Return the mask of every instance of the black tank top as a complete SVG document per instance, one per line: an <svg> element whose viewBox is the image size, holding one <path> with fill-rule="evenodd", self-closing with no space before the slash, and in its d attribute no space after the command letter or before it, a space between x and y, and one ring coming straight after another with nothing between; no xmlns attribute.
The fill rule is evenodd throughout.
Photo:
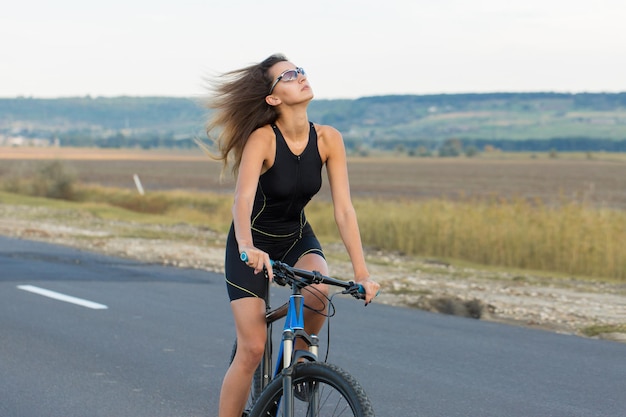
<svg viewBox="0 0 626 417"><path fill-rule="evenodd" d="M251 218L252 229L269 237L288 237L300 233L306 222L304 207L320 189L322 184L321 170L323 165L318 149L317 136L313 123L310 123L309 139L307 145L300 155L295 155L288 146L282 134L276 125L271 125L276 135L276 151L274 163L265 173L260 176Z"/></svg>

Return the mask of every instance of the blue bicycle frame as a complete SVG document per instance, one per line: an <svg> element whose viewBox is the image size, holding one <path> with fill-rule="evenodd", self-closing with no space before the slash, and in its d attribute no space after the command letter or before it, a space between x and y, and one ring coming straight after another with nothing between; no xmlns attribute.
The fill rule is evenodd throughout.
<svg viewBox="0 0 626 417"><path fill-rule="evenodd" d="M292 383L294 366L300 358L305 358L312 362L317 360L319 344L319 338L315 335L310 335L304 331L304 298L299 287L293 284L292 293L290 297L279 351L274 376L275 377L282 373L283 379L283 398L285 410L289 410L285 415L293 415L293 400ZM298 351L294 352L295 341L298 337L304 339L309 347L309 351Z"/></svg>

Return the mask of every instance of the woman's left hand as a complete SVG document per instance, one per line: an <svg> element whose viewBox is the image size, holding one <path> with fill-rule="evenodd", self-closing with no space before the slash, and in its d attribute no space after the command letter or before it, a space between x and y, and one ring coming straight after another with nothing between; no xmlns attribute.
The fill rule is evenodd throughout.
<svg viewBox="0 0 626 417"><path fill-rule="evenodd" d="M368 279L357 282L364 287L365 291L365 305L371 303L374 298L378 293L380 289L380 285L376 282L368 278Z"/></svg>

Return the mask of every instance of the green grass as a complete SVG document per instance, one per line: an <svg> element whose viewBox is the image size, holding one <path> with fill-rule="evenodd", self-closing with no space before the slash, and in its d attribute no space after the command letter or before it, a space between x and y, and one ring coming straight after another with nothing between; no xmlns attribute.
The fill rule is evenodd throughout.
<svg viewBox="0 0 626 417"><path fill-rule="evenodd" d="M143 212L113 205L112 202L105 202L103 197L113 195L116 190L108 189L100 189L96 190L90 188L89 195L93 196L93 201L69 201L39 197L28 196L0 191L0 204L23 206L40 207L46 209L39 213L31 214L34 220L42 219L42 216L53 216L55 220L65 221L69 224L85 217L91 217L108 221L119 222L115 227L114 233L121 237L133 237L151 239L174 239L185 240L189 236L181 235L171 235L172 231L149 227L154 225L169 226L179 224L189 224L197 226L206 227L219 233L225 233L230 224L230 218L221 220L221 216L229 216L224 209L215 210L208 213L201 209L191 209L187 206L178 208L173 197L169 208L160 213ZM194 197L202 201L207 200L216 200L226 207L228 203L228 198L223 196L207 196ZM144 225L140 227L133 227L123 226L129 224ZM177 200L182 204L188 204L188 200ZM121 194L126 192L122 190L118 190Z"/></svg>
<svg viewBox="0 0 626 417"><path fill-rule="evenodd" d="M506 110L484 109L436 112L398 122L392 126L387 127L380 124L374 127L370 126L354 127L353 130L364 136L373 131L380 135L386 135L401 137L418 137L441 141L453 137L468 139L483 139L487 138L513 140L542 139L549 139L561 137L592 137L622 140L626 137L626 110L606 111L577 111L567 112L562 109L538 109L534 111L522 110L518 109Z"/></svg>
<svg viewBox="0 0 626 417"><path fill-rule="evenodd" d="M39 206L53 208L64 208L71 207L72 203L64 200L52 199L41 197L31 196L3 191L0 190L0 204L22 205L31 206Z"/></svg>
<svg viewBox="0 0 626 417"><path fill-rule="evenodd" d="M141 196L136 191L95 186L81 186L77 192L77 200L83 202L92 204L97 203L98 210L105 210L99 215L108 216L104 207L116 207L115 214L119 208L126 212L139 214L142 216L151 215L168 224L173 224L182 222L195 225L210 225L212 229L223 232L227 231L231 221L231 213L232 197L217 194L182 191L170 191L154 192Z"/></svg>
<svg viewBox="0 0 626 417"><path fill-rule="evenodd" d="M626 333L626 324L610 324L606 325L600 325L590 326L585 328L581 330L581 333L589 337L594 337L602 334L613 333Z"/></svg>

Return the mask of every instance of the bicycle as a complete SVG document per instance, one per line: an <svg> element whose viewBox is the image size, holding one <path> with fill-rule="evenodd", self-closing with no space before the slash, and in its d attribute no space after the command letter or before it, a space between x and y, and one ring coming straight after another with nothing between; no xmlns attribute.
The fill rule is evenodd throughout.
<svg viewBox="0 0 626 417"><path fill-rule="evenodd" d="M365 299L363 286L352 281L343 281L325 276L318 272L298 269L278 261L271 261L275 283L282 286L290 285L292 292L288 302L275 309L271 308L269 300L269 279L266 301L267 340L264 355L253 377L250 394L244 417L270 416L275 417L331 417L335 416L374 417L374 412L366 393L356 379L344 370L337 366L318 359L319 339L316 335L310 335L304 331L304 298L301 290L309 285L321 283L343 288L343 290L327 298L329 311L335 311L331 299L337 294L348 294L358 299ZM274 372L271 371L273 359L272 338L272 324L284 317L285 322ZM297 338L304 340L309 350L294 350L294 343ZM245 252L241 254L241 261L248 261ZM236 351L237 341L235 340L231 361Z"/></svg>

